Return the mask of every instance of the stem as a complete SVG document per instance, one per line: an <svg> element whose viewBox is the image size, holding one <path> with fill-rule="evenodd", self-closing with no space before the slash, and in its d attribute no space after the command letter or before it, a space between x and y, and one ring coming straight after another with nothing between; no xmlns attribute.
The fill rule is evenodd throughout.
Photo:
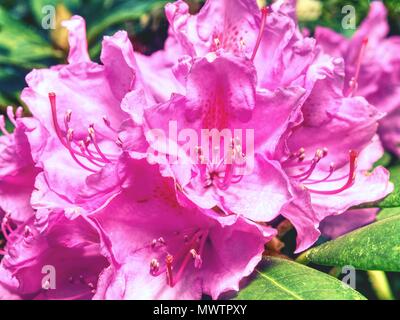
<svg viewBox="0 0 400 320"><path fill-rule="evenodd" d="M338 278L341 273L341 269L337 267L334 267L329 271L329 275L334 276L332 277Z"/></svg>
<svg viewBox="0 0 400 320"><path fill-rule="evenodd" d="M385 272L381 271L367 271L368 276L373 289L375 293L379 300L394 300L394 297L392 292L386 275Z"/></svg>

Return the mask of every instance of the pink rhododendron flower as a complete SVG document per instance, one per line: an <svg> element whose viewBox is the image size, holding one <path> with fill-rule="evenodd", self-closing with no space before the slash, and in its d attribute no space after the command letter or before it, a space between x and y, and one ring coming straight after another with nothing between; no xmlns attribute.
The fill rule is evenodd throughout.
<svg viewBox="0 0 400 320"><path fill-rule="evenodd" d="M4 223L23 223L33 215L33 211L30 205L30 200L31 194L34 188L34 180L39 171L35 168L31 153L31 149L27 137L27 133L30 129L22 119L22 108L18 108L14 114L11 106L7 111L10 120L15 128L13 133L8 132L5 126L5 120L3 115L0 116L0 127L4 135L0 137L0 213L5 214ZM31 118L29 121L34 122Z"/></svg>
<svg viewBox="0 0 400 320"><path fill-rule="evenodd" d="M399 155L400 133L399 123L400 93L400 59L398 53L400 49L400 37L396 36L387 37L389 32L389 26L387 20L387 11L382 2L374 1L371 5L369 14L352 38L348 39L326 28L316 28L316 39L326 52L332 55L344 58L346 65L346 78L344 92L348 95L359 95L364 97L381 111L388 114L380 123L379 133L385 148Z"/></svg>
<svg viewBox="0 0 400 320"><path fill-rule="evenodd" d="M140 188L133 186L124 190L120 195L113 199L107 207L94 213L90 217L99 227L110 266L100 276L98 292L94 298L101 299L200 299L203 293L209 295L216 299L224 292L239 289L239 280L250 274L261 259L265 244L276 232L271 228L258 225L236 216L224 216L210 210L201 211L189 202L185 208L176 199L173 179L161 177L156 166L150 166L146 160L130 162L132 179L140 182Z"/></svg>
<svg viewBox="0 0 400 320"><path fill-rule="evenodd" d="M194 129L198 137L202 136L205 129L222 131L226 127L231 133L240 128L244 134L247 128L254 131L254 146L247 146L241 136L238 142L235 136L231 136L233 152L238 159L231 164L226 164L229 151L221 145L220 163L212 158L212 144L205 147L200 144L192 166L178 165L171 165L174 176L185 194L200 207L208 209L218 206L227 213L235 212L256 221L269 221L276 217L284 204L291 199L288 181L278 163L268 159L263 154L273 154L281 135L285 131L298 103L304 92L301 88L291 88L270 92L256 93L255 73L253 67L244 59L222 53L214 59L201 58L195 61L187 77L188 81L186 96L176 95L168 102L148 108L144 111L146 122L150 127L168 132L168 121L176 121L179 130L190 128ZM239 163L243 153L248 153L249 159L245 165L253 161L248 175ZM151 145L156 149L164 149L156 144L164 146L171 142L158 139ZM263 124L270 120L274 120L268 127ZM249 153L249 148L255 149L255 155ZM203 137L208 141L210 137ZM187 143L182 141L181 146Z"/></svg>
<svg viewBox="0 0 400 320"><path fill-rule="evenodd" d="M193 16L188 13L188 6L181 0L165 8L170 22L170 41L179 44L178 53L184 52L189 58L181 59L173 54L168 46L156 59L166 58L175 75L184 85L185 94L175 94L167 102L148 108L144 112L146 124L153 129L159 128L166 133L169 120L176 121L179 129L191 127L199 133L205 129L224 129L253 128L254 132L255 165L251 175L239 175L232 166L219 166L203 156L204 150L200 149L199 159L193 166L171 165L173 174L185 194L198 205L208 209L217 206L226 212L239 214L255 221L271 221L281 213L294 224L298 233L298 251L304 250L315 242L319 235L318 225L326 217L340 214L355 205L381 199L393 190L387 170L379 168L372 173L366 173L382 153L382 149L373 142L378 122L383 116L362 97L348 97L343 94L345 79L343 62L322 53L313 40L302 35L291 17L285 14L294 3L276 2L271 9L258 10L253 1L234 1L232 11L224 1L208 1L199 14ZM278 167L284 170L291 185L278 183ZM152 146L159 151L165 150L169 140L156 146L160 141L156 139ZM289 99L289 92L298 92L297 99ZM273 171L264 166L272 161ZM363 152L369 145L374 151ZM246 151L243 142L238 149ZM139 119L140 109L133 117ZM179 146L185 148L186 140ZM244 47L242 42L253 45Z"/></svg>
<svg viewBox="0 0 400 320"><path fill-rule="evenodd" d="M379 200L393 190L388 171L381 167L371 169L384 152L377 133L386 143L396 135L394 117L385 114L397 115L397 105L380 105L378 90L382 90L376 77L394 76L398 63L394 55L371 71L362 69L361 61L373 59L377 44L383 41L390 51L397 43L397 39L383 40L387 28L381 25L376 32L368 31L368 20L352 41L336 38L342 44L329 53L321 36L322 50L315 40L301 34L294 17L294 1L276 1L271 7L259 9L255 0L208 0L198 15L191 15L187 4L180 0L165 6L170 27L165 49L148 57L135 53L126 32L121 31L103 39L100 65L89 58L84 20L78 15L63 23L69 32L70 49L67 64L33 71L27 76L22 98L32 114L32 118L21 118L21 109L7 111L15 129L13 134L6 132L4 119L0 118L0 129L6 134L0 138L0 212L4 217L1 226L5 240L0 267L0 297L16 299L201 299L204 294L217 300L222 294L239 290L240 281L251 274L261 260L267 244L278 235L274 227L284 216L297 230L297 253L309 248L322 234L335 237L371 220L375 212L353 210L355 206ZM392 77L385 99L392 101L396 91ZM380 5L373 5L371 16L384 17ZM365 47L366 32L373 47ZM361 46L354 56L353 41ZM50 267L49 277L44 277L43 269ZM51 279L51 268L56 269L56 279ZM379 133L378 122L384 125Z"/></svg>
<svg viewBox="0 0 400 320"><path fill-rule="evenodd" d="M321 55L309 69L307 77L310 90L302 108L302 121L294 127L286 143L289 152L282 162L283 167L294 182L306 191L310 197L311 206L301 206L295 200L294 205L300 209L300 213L290 207L282 213L294 224L298 233L298 250L305 249L319 237L318 224L327 217L340 214L352 207L370 201L381 199L394 190L392 185L389 181L389 172L381 166L369 172L375 162L380 159L383 154L383 150L376 138L377 124L383 115L362 97L344 97L343 92L344 81L343 62L339 60ZM306 208L313 211L306 212Z"/></svg>
<svg viewBox="0 0 400 320"><path fill-rule="evenodd" d="M138 74L131 44L125 32L119 32L111 37L105 37L101 58L103 65L90 61L87 51L85 24L82 18L76 16L64 23L69 31L70 46L69 63L48 69L34 70L27 77L28 88L23 91L22 98L42 127L41 134L46 143L41 149L36 160L37 166L43 169L44 179L54 193L71 203L77 205L86 203L87 193L94 192L91 187L96 188L96 197L105 201L113 192L111 184L116 187L118 193L118 176L111 176L107 186L94 186L92 175L96 173L106 174L118 165L118 160L122 153L122 143L119 138L118 133L123 123L130 116L120 109L121 99L130 91L141 89L140 78ZM32 140L30 144L43 143Z"/></svg>
<svg viewBox="0 0 400 320"><path fill-rule="evenodd" d="M36 127L27 133L26 143L33 151L33 161L43 171L37 176L31 202L36 214L21 227L10 231L10 236L4 251L2 285L8 290L6 294L40 299L49 298L71 299L90 298L96 290L96 297L132 298L141 297L161 298L166 296L186 298L179 293L182 287L196 285L186 296L199 298L204 293L217 298L223 291L238 290L239 280L251 273L261 259L265 243L276 233L273 229L250 222L236 216L223 217L212 211L202 211L181 196L178 203L175 188L161 178L159 170L149 169L140 162L128 166L128 157L145 158L145 141L141 135L142 130L132 123L119 105L125 93L142 97L144 103L149 103L137 77L130 44L123 32L104 40L102 59L104 65L95 64L88 59L84 34L84 21L75 16L65 24L70 30L70 48L69 64L46 70L35 70L26 78L30 88L24 89L23 100L31 107L34 117L39 120ZM39 267L47 263L63 270L56 296L48 296L40 281ZM170 240L171 228L182 233L181 244L166 243L169 254L165 257L165 250L154 251L146 239L152 239L158 231L161 237ZM125 260L119 255L126 246L151 248L143 262L144 268L131 264L139 258L134 253ZM149 267L152 261L150 254L154 254L160 259L174 259L158 276ZM124 73L125 78L113 79L114 68L124 63L132 68L132 73ZM137 290L136 283L150 277L159 284L151 290ZM126 279L126 286L134 286L135 290L127 291L125 297L120 294L119 279L115 288L113 277ZM112 265L102 274L98 287L96 278L104 266L101 246L108 249L102 252ZM135 231L138 243L130 242L126 233L117 234L125 227ZM83 263L88 269L84 275L75 267ZM148 189L135 186L140 181L149 181ZM75 262L63 266L59 263L71 256ZM246 245L246 254L241 250L231 249ZM96 222L90 223L81 215L88 216ZM194 256L194 268L187 258ZM148 229L138 229L139 224L147 225ZM223 251L226 257L221 260L219 250ZM170 217L160 213L164 208ZM233 269L226 274L227 264ZM166 294L155 292L157 287ZM120 226L118 216L125 222ZM215 283L216 277L225 281ZM165 282L165 274L172 278ZM191 239L186 244L185 235ZM76 287L76 277L81 280ZM95 230L102 236L98 239ZM172 222L169 227L164 221ZM115 203L120 206L116 212ZM115 226L108 223L115 220Z"/></svg>
<svg viewBox="0 0 400 320"><path fill-rule="evenodd" d="M7 294L26 299L62 299L67 300L90 299L95 293L99 274L107 265L107 261L100 253L100 245L98 232L86 221L81 217L72 221L66 218L63 212L52 212L49 217L50 221L45 231L31 219L12 232L7 242L6 253L1 261L0 272L0 282ZM45 274L50 275L46 280Z"/></svg>
<svg viewBox="0 0 400 320"><path fill-rule="evenodd" d="M378 209L356 209L354 210L350 210L340 215L336 216L331 216L323 220L320 226L322 234L330 238L334 239L345 234L363 226L367 225L375 221L377 212L380 210Z"/></svg>

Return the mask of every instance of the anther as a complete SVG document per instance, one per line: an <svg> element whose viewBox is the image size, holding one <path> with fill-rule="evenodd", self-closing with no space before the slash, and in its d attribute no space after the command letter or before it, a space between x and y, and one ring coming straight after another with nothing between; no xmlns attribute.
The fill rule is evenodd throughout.
<svg viewBox="0 0 400 320"><path fill-rule="evenodd" d="M65 118L68 123L71 121L72 113L72 109L71 111L70 109L66 111Z"/></svg>
<svg viewBox="0 0 400 320"><path fill-rule="evenodd" d="M191 249L193 250L190 250L191 255L194 260L194 264L195 268L200 269L202 265L202 261L201 257L197 252L195 249Z"/></svg>
<svg viewBox="0 0 400 320"><path fill-rule="evenodd" d="M311 193L326 195L331 195L339 193L351 187L354 183L356 177L357 159L358 155L356 151L352 150L349 153L350 161L349 174L348 174L346 183L340 188L335 190L329 190L325 191L308 189Z"/></svg>
<svg viewBox="0 0 400 320"><path fill-rule="evenodd" d="M106 126L109 127L111 126L111 122L109 120L106 116L103 116L103 120Z"/></svg>
<svg viewBox="0 0 400 320"><path fill-rule="evenodd" d="M172 272L173 268L172 266L174 259L172 255L168 254L165 261L166 263L166 270L167 284L171 287L175 286L174 285L173 273Z"/></svg>
<svg viewBox="0 0 400 320"><path fill-rule="evenodd" d="M29 226L25 226L24 231L24 236L25 238L29 237L32 233L31 230Z"/></svg>
<svg viewBox="0 0 400 320"><path fill-rule="evenodd" d="M120 137L118 137L118 138L115 143L116 143L117 146L121 148L123 147L123 143Z"/></svg>
<svg viewBox="0 0 400 320"><path fill-rule="evenodd" d="M67 134L67 140L70 142L74 141L73 140L74 134L74 130L71 128L69 128Z"/></svg>
<svg viewBox="0 0 400 320"><path fill-rule="evenodd" d="M152 259L150 263L150 273L153 275L157 275L158 272L160 267L160 264L157 259Z"/></svg>

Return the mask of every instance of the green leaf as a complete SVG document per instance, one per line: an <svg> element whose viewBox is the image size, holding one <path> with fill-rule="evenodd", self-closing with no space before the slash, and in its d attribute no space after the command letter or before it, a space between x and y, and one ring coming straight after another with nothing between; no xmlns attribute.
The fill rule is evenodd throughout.
<svg viewBox="0 0 400 320"><path fill-rule="evenodd" d="M394 191L382 200L361 205L356 207L357 208L391 208L400 207L400 166L398 165L393 167L389 168L390 174L390 180L394 185Z"/></svg>
<svg viewBox="0 0 400 320"><path fill-rule="evenodd" d="M56 7L58 3L59 4L61 3L64 5L69 9L74 11L78 9L82 4L82 0L30 0L30 4L31 10L33 14L38 25L41 26L41 24L43 17L47 14L45 10L43 13L43 8L50 5Z"/></svg>
<svg viewBox="0 0 400 320"><path fill-rule="evenodd" d="M104 32L108 28L113 25L132 20L138 20L142 15L150 12L156 9L161 9L165 4L169 2L168 0L156 0L152 1L144 0L127 0L119 3L108 10L103 11L93 22L92 20L88 29L88 41L91 42L98 36Z"/></svg>
<svg viewBox="0 0 400 320"><path fill-rule="evenodd" d="M45 41L41 35L35 32L30 28L19 21L11 17L4 8L0 6L0 64L17 65L24 68L32 68L38 60L57 57L58 55L57 51L53 49L49 43Z"/></svg>
<svg viewBox="0 0 400 320"><path fill-rule="evenodd" d="M400 208L385 208L387 209L382 209L377 216L377 220L379 221L388 218L398 215L400 215Z"/></svg>
<svg viewBox="0 0 400 320"><path fill-rule="evenodd" d="M400 207L400 166L396 166L391 168L390 169L390 179L393 183L395 187L393 192L384 199L378 203L378 207L383 208L387 208Z"/></svg>
<svg viewBox="0 0 400 320"><path fill-rule="evenodd" d="M392 160L392 157L390 153L386 152L385 152L381 158L374 164L374 167L382 166L387 167L389 166Z"/></svg>
<svg viewBox="0 0 400 320"><path fill-rule="evenodd" d="M8 66L1 66L0 69L0 112L3 112L5 107L9 105L15 105L18 101L19 93L21 89L25 86L24 75L25 77L26 72L22 72L14 67Z"/></svg>
<svg viewBox="0 0 400 320"><path fill-rule="evenodd" d="M306 260L320 265L337 266L341 266L350 265L357 269L364 270L400 271L400 215L382 220L352 232L337 239L326 243L310 250L305 255Z"/></svg>
<svg viewBox="0 0 400 320"><path fill-rule="evenodd" d="M256 277L249 285L239 292L235 300L358 300L365 299L362 295L334 277L302 265L292 261L271 257L265 258L265 266L256 270Z"/></svg>

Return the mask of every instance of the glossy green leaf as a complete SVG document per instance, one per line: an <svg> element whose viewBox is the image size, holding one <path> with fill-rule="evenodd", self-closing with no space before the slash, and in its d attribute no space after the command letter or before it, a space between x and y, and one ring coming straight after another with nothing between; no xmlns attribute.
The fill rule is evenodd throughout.
<svg viewBox="0 0 400 320"><path fill-rule="evenodd" d="M362 295L337 279L326 274L292 261L271 257L265 259L265 266L256 270L255 279L239 293L235 299L240 300L358 300L365 299Z"/></svg>
<svg viewBox="0 0 400 320"><path fill-rule="evenodd" d="M382 220L352 232L339 238L312 249L307 252L305 256L306 260L320 265L339 266L351 265L357 269L364 270L400 271L400 215Z"/></svg>
<svg viewBox="0 0 400 320"><path fill-rule="evenodd" d="M395 216L400 215L400 207L398 208L390 208L382 209L377 216L377 219L378 221Z"/></svg>

